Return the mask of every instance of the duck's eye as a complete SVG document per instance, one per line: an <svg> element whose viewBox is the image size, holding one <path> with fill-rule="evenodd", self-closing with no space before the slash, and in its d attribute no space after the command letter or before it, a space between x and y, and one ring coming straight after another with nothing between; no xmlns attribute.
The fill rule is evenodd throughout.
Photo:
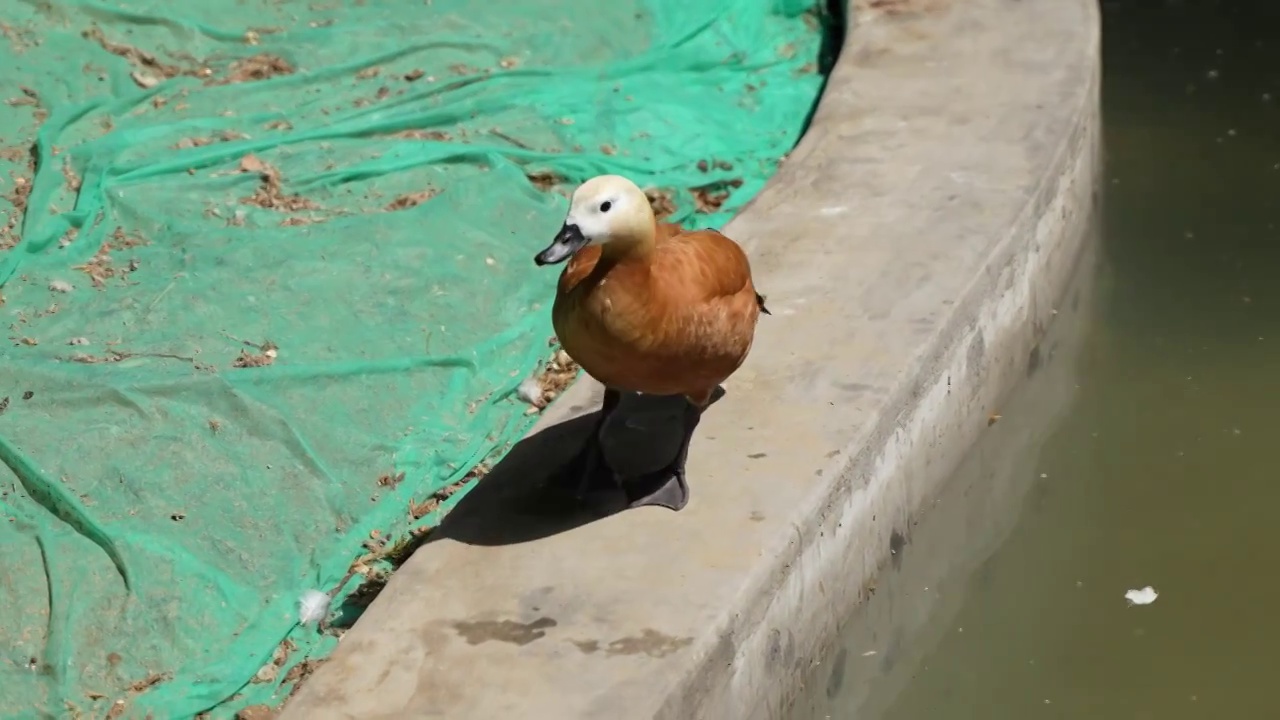
<svg viewBox="0 0 1280 720"><path fill-rule="evenodd" d="M612 205L611 201L604 201L600 206L600 212L607 212L611 209Z"/></svg>

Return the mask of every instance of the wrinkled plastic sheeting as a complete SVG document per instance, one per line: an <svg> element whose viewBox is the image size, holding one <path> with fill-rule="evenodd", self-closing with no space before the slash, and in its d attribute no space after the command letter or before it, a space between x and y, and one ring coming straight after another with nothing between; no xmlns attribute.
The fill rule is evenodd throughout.
<svg viewBox="0 0 1280 720"><path fill-rule="evenodd" d="M177 4L148 0L31 3L0 0L0 193L0 279L10 340L0 352L0 544L0 676L7 717L190 717L204 710L222 718L249 704L276 704L335 640L298 624L298 597L308 589L335 590L371 533L394 538L438 515L409 512L525 432L530 418L512 392L550 353L548 313L556 272L534 268L531 256L555 233L573 183L609 171L670 192L676 218L694 225L718 225L756 193L798 137L819 91L820 15L812 3L784 0L317 2L230 0Z"/></svg>

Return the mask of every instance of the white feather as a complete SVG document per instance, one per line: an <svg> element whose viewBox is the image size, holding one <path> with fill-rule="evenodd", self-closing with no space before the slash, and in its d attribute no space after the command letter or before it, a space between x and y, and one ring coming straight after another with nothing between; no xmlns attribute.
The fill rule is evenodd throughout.
<svg viewBox="0 0 1280 720"><path fill-rule="evenodd" d="M1158 592L1150 585L1140 589L1132 589L1127 591L1124 596L1130 605L1148 605L1154 602L1158 596Z"/></svg>
<svg viewBox="0 0 1280 720"><path fill-rule="evenodd" d="M317 590L309 589L302 594L299 600L299 622L303 625L309 625L320 622L328 616L331 599L327 594Z"/></svg>
<svg viewBox="0 0 1280 720"><path fill-rule="evenodd" d="M516 393L520 400L533 406L541 408L546 404L544 391L541 386L538 375L536 374L522 381L518 387Z"/></svg>

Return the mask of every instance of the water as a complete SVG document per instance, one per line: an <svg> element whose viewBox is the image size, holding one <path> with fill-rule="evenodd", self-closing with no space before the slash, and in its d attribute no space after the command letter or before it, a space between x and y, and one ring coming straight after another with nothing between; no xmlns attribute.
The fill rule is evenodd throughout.
<svg viewBox="0 0 1280 720"><path fill-rule="evenodd" d="M941 720L1275 718L1280 644L1280 521L1280 208L1280 2L1172 1L1104 4L1105 189L1098 241L1051 332L1052 359L1012 398L930 512L919 523L897 569L886 572L873 599L851 619L835 654L817 668L793 720ZM1129 608L1123 593L1150 584L1160 593L1153 605Z"/></svg>

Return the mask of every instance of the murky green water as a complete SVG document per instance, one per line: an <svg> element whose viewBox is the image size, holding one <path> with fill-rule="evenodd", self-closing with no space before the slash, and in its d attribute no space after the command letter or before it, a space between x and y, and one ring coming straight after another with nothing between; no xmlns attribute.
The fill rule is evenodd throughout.
<svg viewBox="0 0 1280 720"><path fill-rule="evenodd" d="M1158 720L1280 718L1280 270L1280 1L1160 0L1104 4L1106 187L1097 256L1079 281L1083 309L1077 322L1057 328L1055 364L1017 393L1003 413L1020 427L993 427L949 486L938 509L922 518L903 562L903 577L915 551L919 568L883 601L878 594L844 634L839 655L820 666L796 720L1020 720L1032 718ZM1124 591L1150 585L1160 593L1153 605L1129 608ZM952 511L974 512L967 528L941 528Z"/></svg>

